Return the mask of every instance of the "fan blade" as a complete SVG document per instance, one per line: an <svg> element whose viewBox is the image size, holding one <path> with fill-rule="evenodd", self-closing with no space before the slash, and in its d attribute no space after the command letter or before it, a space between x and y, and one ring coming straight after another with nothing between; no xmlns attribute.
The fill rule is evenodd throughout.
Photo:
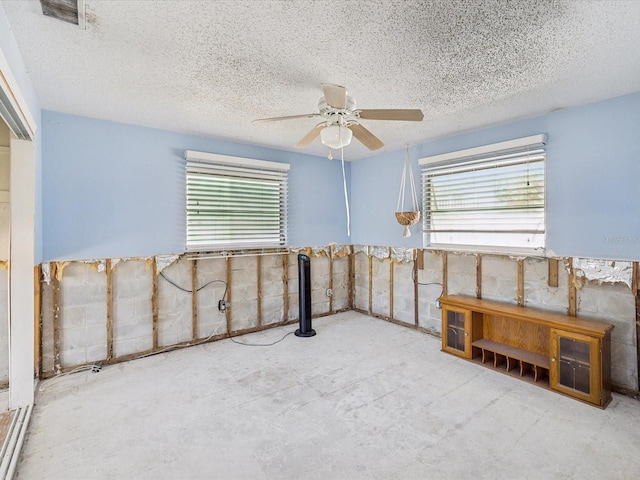
<svg viewBox="0 0 640 480"><path fill-rule="evenodd" d="M364 119L381 120L410 121L423 121L424 116L421 110L417 109L369 109L367 110L360 110L358 113L360 118Z"/></svg>
<svg viewBox="0 0 640 480"><path fill-rule="evenodd" d="M310 118L315 117L321 115L318 113L310 113L312 114L307 114L288 116L276 117L257 119L253 120L253 123L258 122L269 122L276 121L293 119L302 118Z"/></svg>
<svg viewBox="0 0 640 480"><path fill-rule="evenodd" d="M358 124L353 124L347 127L352 131L354 136L362 143L371 150L376 150L384 146L384 143L363 126Z"/></svg>
<svg viewBox="0 0 640 480"><path fill-rule="evenodd" d="M317 125L302 138L295 146L297 148L302 148L307 146L320 135L321 130L325 127L325 123L321 123Z"/></svg>
<svg viewBox="0 0 640 480"><path fill-rule="evenodd" d="M346 93L347 95L346 88L338 85L326 84L322 84L322 87L326 103L333 108L342 109L346 108Z"/></svg>

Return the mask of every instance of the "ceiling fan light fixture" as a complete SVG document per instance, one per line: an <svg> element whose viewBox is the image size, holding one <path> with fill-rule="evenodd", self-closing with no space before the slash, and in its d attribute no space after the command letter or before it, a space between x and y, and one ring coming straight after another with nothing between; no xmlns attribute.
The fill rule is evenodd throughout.
<svg viewBox="0 0 640 480"><path fill-rule="evenodd" d="M322 129L320 133L322 145L323 144L333 149L339 149L350 144L352 137L352 132L349 128L339 125L331 125Z"/></svg>

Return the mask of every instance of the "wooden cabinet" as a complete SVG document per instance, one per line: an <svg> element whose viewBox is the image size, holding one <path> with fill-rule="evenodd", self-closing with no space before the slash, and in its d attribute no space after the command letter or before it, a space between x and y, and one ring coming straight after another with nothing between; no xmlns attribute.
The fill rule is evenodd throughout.
<svg viewBox="0 0 640 480"><path fill-rule="evenodd" d="M469 311L452 308L443 308L443 314L442 347L444 351L467 358L471 358L471 337L470 333L471 327L471 316Z"/></svg>
<svg viewBox="0 0 640 480"><path fill-rule="evenodd" d="M550 384L551 388L591 403L598 405L602 403L600 398L603 394L608 399L611 393L607 391L610 381L603 374L602 365L604 361L608 362L608 358L603 360L603 353L609 351L609 338L602 339L585 335L551 329L551 354Z"/></svg>
<svg viewBox="0 0 640 480"><path fill-rule="evenodd" d="M610 336L613 325L603 322L581 319L560 314L460 296L446 296L441 298L442 309L442 350L530 382L603 408L607 405L611 398L610 375Z"/></svg>
<svg viewBox="0 0 640 480"><path fill-rule="evenodd" d="M444 351L470 359L478 352L477 348L473 346L474 342L482 337L481 323L473 321L474 312L468 309L451 307L443 307L443 324L442 347Z"/></svg>

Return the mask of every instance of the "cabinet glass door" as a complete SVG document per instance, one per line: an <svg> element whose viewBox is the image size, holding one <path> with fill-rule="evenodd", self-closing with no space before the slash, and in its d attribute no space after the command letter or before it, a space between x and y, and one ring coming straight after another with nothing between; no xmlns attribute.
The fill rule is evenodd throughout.
<svg viewBox="0 0 640 480"><path fill-rule="evenodd" d="M591 360L590 357L590 344L573 338L559 337L559 352L558 356L559 368L559 384L577 390L586 394L591 394L590 377Z"/></svg>
<svg viewBox="0 0 640 480"><path fill-rule="evenodd" d="M443 310L443 350L459 355L467 357L470 352L471 345L469 333L470 323L470 315L468 311L461 311L445 308Z"/></svg>
<svg viewBox="0 0 640 480"><path fill-rule="evenodd" d="M551 387L577 397L598 404L600 387L597 383L599 377L597 373L599 367L598 354L598 340L587 336L559 331L552 331L552 353L550 379Z"/></svg>

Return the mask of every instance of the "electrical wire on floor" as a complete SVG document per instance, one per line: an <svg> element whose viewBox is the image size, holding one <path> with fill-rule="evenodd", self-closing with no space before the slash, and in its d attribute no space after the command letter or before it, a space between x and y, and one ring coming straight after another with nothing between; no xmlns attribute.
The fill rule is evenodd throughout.
<svg viewBox="0 0 640 480"><path fill-rule="evenodd" d="M229 334L228 333L228 338L234 343L245 346L264 347L272 346L283 341L286 337L294 333L294 331L293 331L286 333L283 337L276 341L271 343L263 344L255 344L245 343L237 341Z"/></svg>
<svg viewBox="0 0 640 480"><path fill-rule="evenodd" d="M86 365L75 368L67 372L65 372L47 380L46 382L42 382L38 389L39 393L43 391L47 388L56 383L56 381L64 377L72 374L81 372L86 371L91 371L94 373L101 371L103 365L99 362L92 365Z"/></svg>

